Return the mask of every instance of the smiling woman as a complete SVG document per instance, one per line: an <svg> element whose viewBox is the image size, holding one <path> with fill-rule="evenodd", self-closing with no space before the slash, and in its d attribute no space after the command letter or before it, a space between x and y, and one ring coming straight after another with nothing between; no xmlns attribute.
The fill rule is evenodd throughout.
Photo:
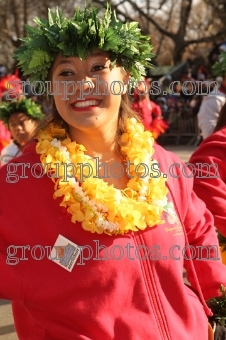
<svg viewBox="0 0 226 340"><path fill-rule="evenodd" d="M0 231L3 236L0 240L0 298L13 299L13 311L17 333L20 339L47 340L62 339L105 340L184 339L208 339L208 317L212 314L205 301L220 294L220 284L226 284L226 269L216 257L217 241L212 217L202 201L192 191L193 179L178 175L178 169L184 166L177 157L155 144L152 134L144 128L137 115L131 108L127 92L128 82L141 80L152 56L149 38L142 35L137 23L121 23L108 6L102 18L99 18L99 10L87 7L83 10L78 9L71 19L66 19L58 8L55 13L49 11L48 20L35 19L39 28L27 27L28 35L15 54L24 73L29 74L32 81L51 81L53 89L53 112L51 120L39 132L36 140L26 146L21 156L0 170L1 193ZM187 250L186 257L174 258L166 256L174 247ZM175 163L181 165L175 168L175 177L165 178L170 166ZM184 285L182 275L185 266L191 288ZM13 267L6 254L21 260ZM18 180L13 183L7 182L9 172ZM204 246L203 259L201 262L197 250ZM51 256L42 258L42 249L48 249ZM22 192L26 200L23 204L16 199ZM150 250L154 245L155 256L150 256ZM126 256L122 256L121 250L126 248ZM33 257L30 249L36 253Z"/></svg>
<svg viewBox="0 0 226 340"><path fill-rule="evenodd" d="M121 95L114 95L121 92L121 87L116 85L112 94L112 83L120 82L117 84L124 84L122 93L126 93L126 86L129 75L120 66L112 67L110 59L106 53L91 54L87 59L83 61L77 57L71 57L66 60L60 55L57 56L52 67L52 80L54 84L59 83L59 95L54 96L55 105L62 118L68 124L70 136L77 141L82 144L87 140L86 132L90 135L90 128L94 129L92 135L95 140L99 140L99 133L108 133L109 142L113 142L115 138L115 131L117 130L118 114L121 102ZM62 101L62 94L65 98L65 82L68 85L67 90L72 93L67 101ZM72 92L70 86L73 82L77 87L75 93ZM98 89L97 86L97 78L98 80Z"/></svg>

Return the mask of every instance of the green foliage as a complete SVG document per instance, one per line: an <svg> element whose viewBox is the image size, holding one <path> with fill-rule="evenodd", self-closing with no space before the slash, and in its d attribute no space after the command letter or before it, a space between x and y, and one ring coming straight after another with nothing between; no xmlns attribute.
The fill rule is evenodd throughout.
<svg viewBox="0 0 226 340"><path fill-rule="evenodd" d="M221 295L220 297L216 297L207 301L207 303L209 307L212 311L214 316L210 317L210 321L216 321L223 326L226 326L226 289L224 285L221 285L220 290Z"/></svg>
<svg viewBox="0 0 226 340"><path fill-rule="evenodd" d="M49 70L54 59L60 52L64 57L72 56L76 56L83 60L96 49L98 49L109 53L112 65L115 65L117 61L126 70L130 73L132 80L140 80L142 75L145 75L145 68L151 66L150 61L153 56L151 52L152 46L150 43L150 37L144 36L141 33L137 22L123 23L116 18L115 12L112 12L109 4L101 20L98 17L99 9L85 7L83 11L78 8L75 12L74 16L70 19L65 18L58 7L55 14L50 9L48 12L48 20L43 20L37 17L34 21L40 28L35 28L26 25L28 36L22 39L24 44L15 51L14 58L19 61L18 65L22 70L25 75L29 75L31 81L44 81L47 79Z"/></svg>
<svg viewBox="0 0 226 340"><path fill-rule="evenodd" d="M216 62L213 66L212 70L214 75L217 76L222 76L226 74L226 52L222 52L224 53L221 53L219 57L219 61Z"/></svg>
<svg viewBox="0 0 226 340"><path fill-rule="evenodd" d="M40 105L39 105L30 99L23 98L25 99L11 101L3 102L0 105L0 120L2 120L5 125L8 126L9 117L14 113L24 113L34 120L39 120L43 118L44 118L44 114L42 113Z"/></svg>

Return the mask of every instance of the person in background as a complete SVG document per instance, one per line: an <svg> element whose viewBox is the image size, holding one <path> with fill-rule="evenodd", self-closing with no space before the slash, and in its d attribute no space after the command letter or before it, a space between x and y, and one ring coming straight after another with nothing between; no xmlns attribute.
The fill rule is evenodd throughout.
<svg viewBox="0 0 226 340"><path fill-rule="evenodd" d="M212 134L203 141L198 148L192 155L189 161L195 167L196 171L194 178L194 190L198 196L204 201L208 209L210 210L214 217L215 226L220 234L219 237L222 253L222 257L225 264L226 264L226 190L226 105L225 103L220 112L218 120L213 134Z"/></svg>
<svg viewBox="0 0 226 340"><path fill-rule="evenodd" d="M215 127L218 119L220 110L226 102L226 70L223 65L222 56L224 56L226 52L220 55L219 61L214 64L213 68L213 72L215 76L222 76L222 81L219 87L215 86L211 92L203 98L197 117L198 119L198 126L201 131L203 139L207 138L209 136L213 133Z"/></svg>
<svg viewBox="0 0 226 340"><path fill-rule="evenodd" d="M186 106L190 101L191 101L194 96L194 91L196 80L192 77L191 70L190 68L187 73L187 74L182 75L181 79L181 83L180 98L183 99L183 100Z"/></svg>
<svg viewBox="0 0 226 340"><path fill-rule="evenodd" d="M148 80L138 82L138 84L134 91L134 100L132 104L132 108L137 112L141 118L145 128L152 132L154 138L156 139L162 134L163 134L168 127L168 124L164 121L161 108L158 104L150 100L149 94L150 92L150 84Z"/></svg>
<svg viewBox="0 0 226 340"><path fill-rule="evenodd" d="M194 96L192 100L189 102L189 106L191 110L191 113L193 117L196 117L199 111L201 105L202 99L203 98L199 95L195 95L197 96Z"/></svg>
<svg viewBox="0 0 226 340"><path fill-rule="evenodd" d="M13 140L1 150L1 155L0 162L1 166L9 162L11 159L20 154L20 149L28 142L38 123L44 116L41 110L40 106L30 99L23 98L23 99L16 101L7 101L0 103L0 120L4 123L6 128L8 128L11 133Z"/></svg>
<svg viewBox="0 0 226 340"><path fill-rule="evenodd" d="M167 99L164 97L158 97L156 101L156 103L160 106L162 114L164 118L165 119L168 109L167 103Z"/></svg>

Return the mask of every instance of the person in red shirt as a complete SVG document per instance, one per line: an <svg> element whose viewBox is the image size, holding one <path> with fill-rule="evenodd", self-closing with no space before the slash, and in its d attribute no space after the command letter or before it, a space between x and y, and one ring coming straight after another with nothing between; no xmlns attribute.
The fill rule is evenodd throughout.
<svg viewBox="0 0 226 340"><path fill-rule="evenodd" d="M99 340L189 339L208 340L208 317L212 316L208 300L224 298L220 286L226 284L226 267L222 264L218 255L218 243L213 224L213 217L193 191L193 181L188 170L183 176L184 164L173 154L156 145L151 133L145 130L136 113L131 109L127 91L129 77L137 82L144 73L151 56L150 38L142 36L136 24L120 22L108 6L103 18L98 17L99 10L91 8L78 9L72 19L66 19L58 8L55 14L50 10L48 20L36 20L39 29L28 28L28 35L15 54L24 73L29 74L31 81L51 81L54 105L52 119L42 126L36 140L26 145L22 155L1 168L0 173L1 190L0 195L0 298L12 300L14 319L19 339L64 340L68 339ZM191 286L184 285L183 278L184 267Z"/></svg>
<svg viewBox="0 0 226 340"><path fill-rule="evenodd" d="M160 135L164 133L168 127L168 125L163 118L161 108L158 104L150 100L150 84L147 79L139 82L136 87L133 94L134 96L134 100L132 104L132 108L140 115L142 122L147 130L151 131L154 138L157 139Z"/></svg>

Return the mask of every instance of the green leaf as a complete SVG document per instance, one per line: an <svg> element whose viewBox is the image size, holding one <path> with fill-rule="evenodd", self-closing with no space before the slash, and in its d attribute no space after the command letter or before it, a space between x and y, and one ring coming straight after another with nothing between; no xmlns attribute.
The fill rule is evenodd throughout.
<svg viewBox="0 0 226 340"><path fill-rule="evenodd" d="M48 21L50 26L51 26L55 23L56 17L56 16L49 8L48 10Z"/></svg>
<svg viewBox="0 0 226 340"><path fill-rule="evenodd" d="M38 26L42 27L46 27L47 24L48 26L48 22L45 20L37 17L34 19L33 20ZM25 25L28 26L29 28L33 28L31 26ZM36 28L35 30L37 30Z"/></svg>
<svg viewBox="0 0 226 340"><path fill-rule="evenodd" d="M32 56L31 60L29 64L29 68L33 68L42 64L50 60L50 58L47 52L39 50L35 50Z"/></svg>

